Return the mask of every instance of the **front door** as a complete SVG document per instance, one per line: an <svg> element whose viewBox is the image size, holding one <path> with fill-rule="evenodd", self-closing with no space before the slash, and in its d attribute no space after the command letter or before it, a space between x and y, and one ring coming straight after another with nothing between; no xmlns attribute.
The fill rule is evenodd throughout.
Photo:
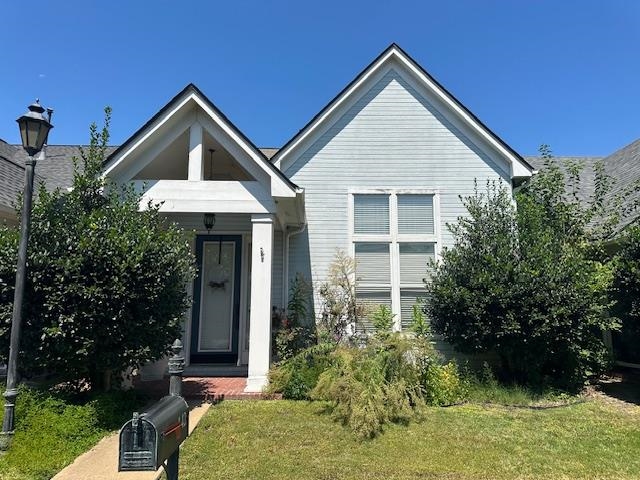
<svg viewBox="0 0 640 480"><path fill-rule="evenodd" d="M242 240L241 236L221 235L198 235L196 239L196 256L199 271L194 284L194 296L191 337L191 363L214 363L237 364L240 302L240 271Z"/></svg>

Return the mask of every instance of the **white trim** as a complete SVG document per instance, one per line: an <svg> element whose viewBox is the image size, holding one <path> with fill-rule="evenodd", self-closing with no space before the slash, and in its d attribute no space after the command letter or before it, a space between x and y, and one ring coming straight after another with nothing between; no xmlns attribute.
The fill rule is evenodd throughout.
<svg viewBox="0 0 640 480"><path fill-rule="evenodd" d="M189 141L188 164L188 174L187 179L190 181L199 181L204 180L203 144L203 127L197 120L189 126Z"/></svg>
<svg viewBox="0 0 640 480"><path fill-rule="evenodd" d="M175 106L165 113L143 132L139 134L137 139L112 158L104 170L102 175L109 176L116 174L121 181L128 181L136 173L130 174L133 169L140 171L142 167L138 165L128 167L124 165L125 161L129 157L183 110L186 112L188 126L198 124L205 129L228 149L230 145L228 139L250 158L266 178L270 179L270 191L273 196L290 197L295 197L300 190L294 188L275 172L260 153L240 136L232 126L215 112L202 97L194 91L187 90L184 97L175 101ZM207 116L194 115L189 105L191 101L205 112ZM214 134L212 125L205 125L210 121L219 128L223 134L220 138ZM177 134L173 133L176 138L186 130L187 126ZM181 119L178 125L182 126L186 119ZM121 178L125 172L130 178ZM163 139L162 134L157 137Z"/></svg>
<svg viewBox="0 0 640 480"><path fill-rule="evenodd" d="M377 69L392 55L393 51L391 51L381 58L377 64L372 66L368 71L363 74L361 78L339 97L333 103L321 116L317 118L313 124L309 126L306 130L298 134L297 138L287 147L285 151L276 153L276 166L281 167L283 159L293 150L315 131L319 125L323 123L327 119L348 100L351 95L372 76L375 74Z"/></svg>
<svg viewBox="0 0 640 480"><path fill-rule="evenodd" d="M390 295L391 299L392 311L394 318L393 331L401 331L400 316L400 272L398 235L398 209L397 194L391 191L389 199L389 214L390 226L391 242L389 246L390 252L390 264L391 290ZM393 287L398 284L398 288Z"/></svg>
<svg viewBox="0 0 640 480"><path fill-rule="evenodd" d="M310 144L318 131L322 130L322 125L342 108L349 104L352 98L356 96L356 92L382 71L388 71L392 66L392 62L395 61L415 78L451 112L485 142L510 163L511 177L526 176L532 176L532 170L508 149L485 127L454 100L451 95L447 93L419 69L414 64L407 56L393 45L386 54L382 56L362 74L359 79L330 104L328 108L306 128L295 136L293 140L284 150L276 154L275 165L285 172L287 165L285 167L284 161L291 152L306 142Z"/></svg>
<svg viewBox="0 0 640 480"><path fill-rule="evenodd" d="M212 110L203 99L194 93L190 94L194 100L224 132L254 160L259 167L268 174L272 181L271 187L274 196L295 197L296 191L274 172L269 166L265 164L265 160L262 155L249 145L235 132L233 128L229 125Z"/></svg>
<svg viewBox="0 0 640 480"><path fill-rule="evenodd" d="M157 142L156 142L137 158L135 163L131 165L127 165L125 160L120 161L118 165L115 164L103 173L104 176L111 176L120 183L128 181L135 177L141 171L153 161L160 153L166 149L183 134L188 131L194 120L194 115L186 115L183 119L169 129L169 131L161 135ZM120 169L116 168L122 165Z"/></svg>
<svg viewBox="0 0 640 480"><path fill-rule="evenodd" d="M165 213L204 213L208 212L231 213L270 213L277 213L277 206L273 198L261 183L257 181L231 181L157 180L148 181L140 180L131 182L136 190L144 192L140 203L141 209L145 209L149 201L160 204L159 211Z"/></svg>
<svg viewBox="0 0 640 480"><path fill-rule="evenodd" d="M135 150L154 134L178 112L191 100L191 96L187 96L182 100L177 102L175 107L167 112L160 118L156 120L155 124L149 127L145 132L141 133L137 141L133 142L129 147L111 160L109 165L103 170L103 175L108 176L117 167Z"/></svg>

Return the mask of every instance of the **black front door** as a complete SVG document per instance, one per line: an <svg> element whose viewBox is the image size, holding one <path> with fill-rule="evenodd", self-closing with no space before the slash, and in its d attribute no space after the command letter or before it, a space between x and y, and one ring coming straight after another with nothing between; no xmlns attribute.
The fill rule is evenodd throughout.
<svg viewBox="0 0 640 480"><path fill-rule="evenodd" d="M242 237L238 235L198 235L196 239L196 253L198 273L194 283L194 290L191 337L191 363L213 363L236 364L238 359L238 348L240 297L240 280L242 249Z"/></svg>

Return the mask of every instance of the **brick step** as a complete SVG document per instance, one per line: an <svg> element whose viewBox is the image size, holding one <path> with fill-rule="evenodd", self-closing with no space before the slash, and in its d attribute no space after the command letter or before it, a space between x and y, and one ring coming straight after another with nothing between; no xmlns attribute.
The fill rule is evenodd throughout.
<svg viewBox="0 0 640 480"><path fill-rule="evenodd" d="M280 399L282 395L268 395L261 393L252 393L244 392L246 385L246 377L190 377L183 377L182 388L183 397L190 399L198 399L215 403L224 400L247 400L270 399ZM144 381L137 378L133 382L134 388L153 397L161 397L168 394L169 390L169 377L158 380Z"/></svg>

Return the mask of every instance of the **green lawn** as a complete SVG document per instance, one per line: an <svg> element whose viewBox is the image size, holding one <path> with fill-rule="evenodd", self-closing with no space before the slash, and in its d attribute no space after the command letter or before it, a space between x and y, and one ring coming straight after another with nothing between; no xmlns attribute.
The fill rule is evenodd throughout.
<svg viewBox="0 0 640 480"><path fill-rule="evenodd" d="M18 399L16 413L16 429L12 447L5 455L0 456L0 480L42 480L49 479L81 454L92 447L104 436L119 429L125 420L130 418L132 412L139 409L147 402L147 398L132 391L124 392L115 391L84 397L72 397L68 395L51 393L22 387Z"/></svg>
<svg viewBox="0 0 640 480"><path fill-rule="evenodd" d="M362 479L561 479L640 478L640 407L615 405L600 399L545 409L471 404L446 408L429 408L421 420L408 426L392 425L379 437L370 441L358 441L352 433L323 413L323 405L318 403L283 401L226 401L212 408L185 445L181 457L181 480L226 479Z"/></svg>

